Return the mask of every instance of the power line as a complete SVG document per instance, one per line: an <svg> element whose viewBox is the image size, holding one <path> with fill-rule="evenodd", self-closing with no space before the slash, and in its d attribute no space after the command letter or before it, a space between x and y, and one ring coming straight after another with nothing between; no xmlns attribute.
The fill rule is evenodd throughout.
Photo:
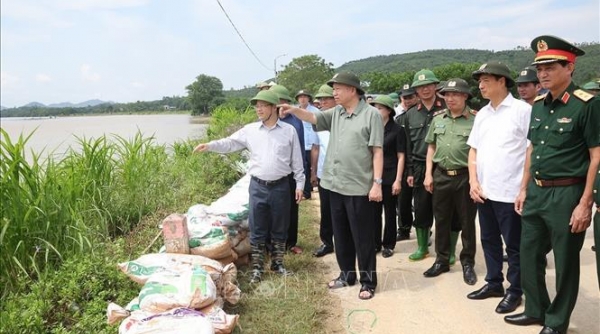
<svg viewBox="0 0 600 334"><path fill-rule="evenodd" d="M266 69L270 71L273 70L265 65L258 57L245 40L233 22L224 8L220 2L220 0L217 0L217 2L220 7L227 18L235 30L238 35L251 53L258 62Z"/></svg>

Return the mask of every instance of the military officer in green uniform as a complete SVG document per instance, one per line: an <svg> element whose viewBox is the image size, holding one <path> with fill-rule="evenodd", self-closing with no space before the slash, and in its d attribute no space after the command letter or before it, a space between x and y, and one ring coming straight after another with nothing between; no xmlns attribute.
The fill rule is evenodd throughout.
<svg viewBox="0 0 600 334"><path fill-rule="evenodd" d="M537 77L537 72L534 68L526 67L519 74L515 81L517 85L517 90L519 95L521 99L531 105L533 105L534 101L538 94L541 88L541 86Z"/></svg>
<svg viewBox="0 0 600 334"><path fill-rule="evenodd" d="M411 88L415 89L420 102L408 110L401 124L404 128L406 134L407 162L407 185L413 188L415 219L413 223L416 231L418 246L417 250L409 256L409 260L416 261L424 259L429 253L428 246L430 230L433 223L432 200L431 194L425 190L423 184L425 173L425 164L428 144L424 141L435 112L445 109L445 102L436 95L436 85L440 82L431 70L423 69L415 74Z"/></svg>
<svg viewBox="0 0 600 334"><path fill-rule="evenodd" d="M576 57L584 55L584 51L559 37L544 35L534 39L531 45L536 54L534 62L543 88L548 89L548 93L537 98L533 106L528 137L532 144L528 147L521 189L515 203L515 210L522 215L521 256L521 275L522 287L526 300L524 313L504 317L506 322L517 325L539 324L545 326L540 333L565 333L578 295L580 275L580 253L584 240L586 229L590 226L593 202L593 186L597 173L600 160L600 99L578 88L572 81ZM556 273L556 297L550 300L545 280L545 255L553 248Z"/></svg>
<svg viewBox="0 0 600 334"><path fill-rule="evenodd" d="M468 265L473 267L475 263L476 241L475 225L476 205L471 199L469 193L470 189L469 182L468 157L470 146L466 143L474 123L476 112L467 107L467 100L472 98L469 85L464 79L456 78L447 81L440 93L444 98L448 108L437 113L432 122L425 140L429 145L426 160L426 170L424 184L426 190L432 194L433 200L433 212L435 219L435 246L437 257L432 267L423 273L425 277L434 277L448 271L455 261L455 252L457 240L461 229L463 246L460 258L462 266ZM467 284L475 284L475 281L468 281Z"/></svg>
<svg viewBox="0 0 600 334"><path fill-rule="evenodd" d="M594 217L594 235L595 245L600 245L600 168L599 166L595 181L593 191L594 200L596 205L596 213ZM600 252L596 251L596 255L597 275L599 287L600 289Z"/></svg>
<svg viewBox="0 0 600 334"><path fill-rule="evenodd" d="M583 85L582 88L589 93L597 96L600 92L600 82L598 81L590 81Z"/></svg>

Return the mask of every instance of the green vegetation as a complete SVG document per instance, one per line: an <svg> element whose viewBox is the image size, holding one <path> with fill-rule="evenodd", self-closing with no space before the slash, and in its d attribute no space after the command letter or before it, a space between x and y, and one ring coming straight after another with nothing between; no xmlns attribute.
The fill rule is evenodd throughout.
<svg viewBox="0 0 600 334"><path fill-rule="evenodd" d="M223 102L223 86L221 80L215 77L202 74L197 76L195 81L189 85L185 87L188 92L188 100L191 105L192 111L192 115L208 114L218 105Z"/></svg>
<svg viewBox="0 0 600 334"><path fill-rule="evenodd" d="M293 97L300 90L305 89L314 94L317 92L319 87L326 82L331 79L334 74L333 65L332 63L328 63L323 59L317 55L306 55L301 57L295 58L279 73L278 82L288 88Z"/></svg>

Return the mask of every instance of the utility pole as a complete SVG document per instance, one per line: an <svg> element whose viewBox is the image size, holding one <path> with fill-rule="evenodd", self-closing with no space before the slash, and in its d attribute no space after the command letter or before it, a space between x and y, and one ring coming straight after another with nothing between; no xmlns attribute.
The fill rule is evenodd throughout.
<svg viewBox="0 0 600 334"><path fill-rule="evenodd" d="M286 54L282 54L274 58L274 70L275 78L276 80L278 76L277 65L277 59L288 55Z"/></svg>

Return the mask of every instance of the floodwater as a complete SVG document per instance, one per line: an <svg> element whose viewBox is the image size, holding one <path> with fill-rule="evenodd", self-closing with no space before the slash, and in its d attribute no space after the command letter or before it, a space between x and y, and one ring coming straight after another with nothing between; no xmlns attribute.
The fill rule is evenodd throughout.
<svg viewBox="0 0 600 334"><path fill-rule="evenodd" d="M113 140L113 134L127 139L132 138L140 131L145 138L153 136L155 144L168 146L176 142L204 137L207 125L193 123L191 115L110 115L108 116L89 116L46 118L0 118L1 128L7 132L14 143L21 133L26 136L34 132L26 145L28 153L32 150L37 153L41 153L42 157L52 154L56 158L60 158L71 145L75 150L79 148L77 137L82 138L96 138L106 135L108 140Z"/></svg>

